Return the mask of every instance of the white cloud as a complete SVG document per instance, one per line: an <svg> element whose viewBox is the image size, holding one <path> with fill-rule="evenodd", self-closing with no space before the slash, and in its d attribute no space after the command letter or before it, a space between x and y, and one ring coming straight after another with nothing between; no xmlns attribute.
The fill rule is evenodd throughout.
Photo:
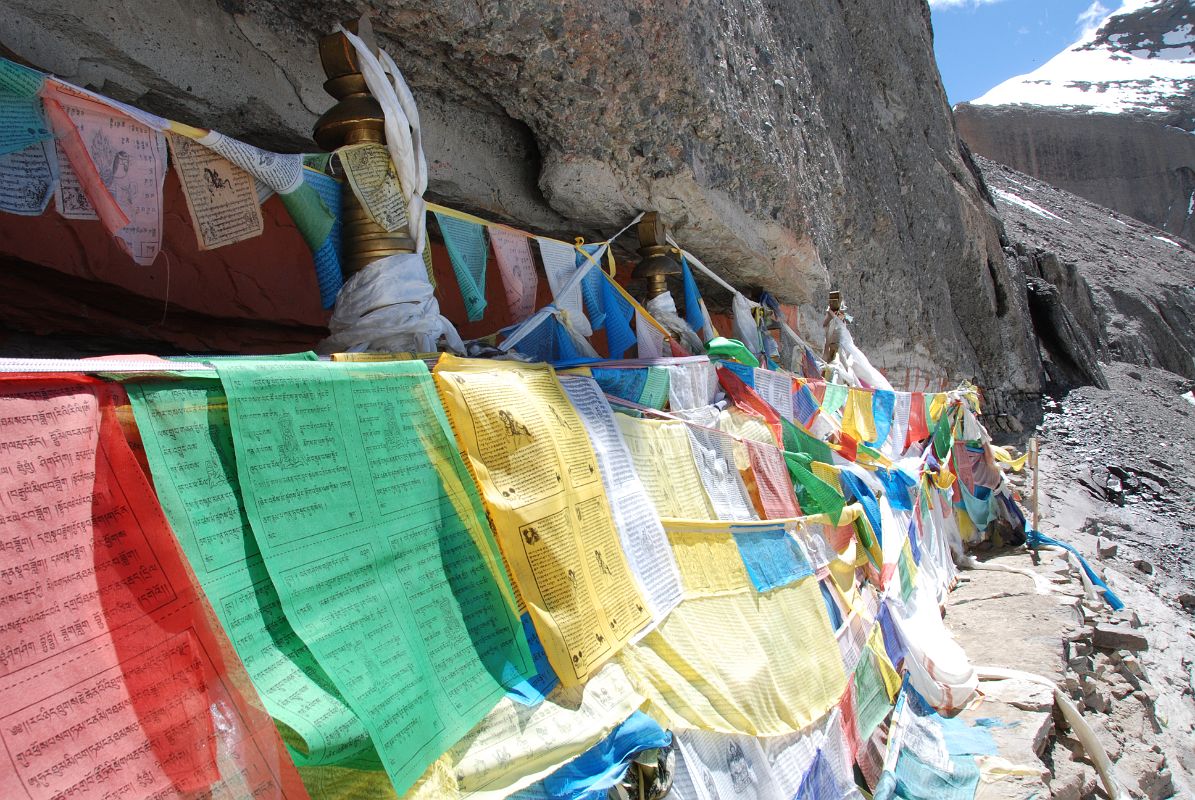
<svg viewBox="0 0 1195 800"><path fill-rule="evenodd" d="M1081 31L1081 39L1086 39L1095 34L1102 22L1111 11L1098 0L1093 0L1090 6L1078 15L1075 22Z"/></svg>
<svg viewBox="0 0 1195 800"><path fill-rule="evenodd" d="M947 10L959 8L974 8L983 5L988 5L1002 2L1002 0L929 0L929 4L932 9L939 10Z"/></svg>

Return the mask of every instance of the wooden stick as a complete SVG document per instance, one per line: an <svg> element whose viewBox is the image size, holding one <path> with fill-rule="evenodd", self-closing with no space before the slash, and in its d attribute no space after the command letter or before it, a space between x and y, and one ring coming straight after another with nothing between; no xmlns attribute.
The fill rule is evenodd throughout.
<svg viewBox="0 0 1195 800"><path fill-rule="evenodd" d="M1039 447L1037 437L1033 437L1030 442L1030 460L1032 464L1033 475L1032 494L1032 525L1034 530L1038 530L1040 522L1039 487Z"/></svg>

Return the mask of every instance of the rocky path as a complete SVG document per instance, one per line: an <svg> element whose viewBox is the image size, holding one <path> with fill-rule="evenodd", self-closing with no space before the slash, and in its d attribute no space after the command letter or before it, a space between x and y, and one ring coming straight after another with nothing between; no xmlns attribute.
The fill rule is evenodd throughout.
<svg viewBox="0 0 1195 800"><path fill-rule="evenodd" d="M964 572L947 605L947 620L975 664L1023 669L1056 680L1082 712L1115 763L1117 778L1133 798L1195 797L1195 547L1195 407L1183 397L1193 382L1161 370L1114 363L1102 365L1110 388L1081 387L1047 402L1039 433L1041 445L1041 531L1078 547L1125 603L1124 611L1115 612L1102 600L1085 597L1075 572L1055 556L1043 556L1037 565L1025 549L978 551L980 561L1037 572L1038 582L1022 574L977 570ZM980 798L1103 797L1094 769L1050 702L1029 686L981 684L988 698L969 714L1002 720L1001 756L1019 769L1010 778L981 787ZM1028 474L1017 477L1020 493L1028 501Z"/></svg>

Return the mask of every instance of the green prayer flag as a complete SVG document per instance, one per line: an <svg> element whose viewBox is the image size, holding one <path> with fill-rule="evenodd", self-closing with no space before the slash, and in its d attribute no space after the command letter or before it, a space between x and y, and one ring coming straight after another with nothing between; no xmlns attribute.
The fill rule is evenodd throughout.
<svg viewBox="0 0 1195 800"><path fill-rule="evenodd" d="M362 363L225 361L217 365L225 389L244 506L265 565L289 621L369 733L384 768L399 794L407 790L431 763L484 717L509 687L535 673L513 597L475 487L462 460L425 364L420 361Z"/></svg>
<svg viewBox="0 0 1195 800"><path fill-rule="evenodd" d="M806 454L816 461L829 464L833 464L832 450L826 443L803 430L793 422L781 416L780 418L784 447L788 451L797 452Z"/></svg>
<svg viewBox="0 0 1195 800"><path fill-rule="evenodd" d="M643 405L658 409L663 409L669 397L670 379L670 371L665 367L653 367L647 367L647 377L638 402Z"/></svg>
<svg viewBox="0 0 1195 800"><path fill-rule="evenodd" d="M855 711L860 741L866 741L887 716L892 707L876 657L869 647L864 647L853 674L855 693Z"/></svg>
<svg viewBox="0 0 1195 800"><path fill-rule="evenodd" d="M953 447L953 423L951 409L947 408L943 410L933 430L933 442L934 452L937 458L944 459Z"/></svg>
<svg viewBox="0 0 1195 800"><path fill-rule="evenodd" d="M849 393L849 387L841 384L827 383L825 386L825 391L821 405L822 412L834 414L841 410L847 400Z"/></svg>
<svg viewBox="0 0 1195 800"><path fill-rule="evenodd" d="M44 74L0 58L0 117L5 135L0 142L0 155L17 152L54 137L44 117L41 102L37 95L44 81Z"/></svg>
<svg viewBox="0 0 1195 800"><path fill-rule="evenodd" d="M285 617L275 588L264 566L242 505L226 399L220 382L215 376L202 379L145 382L126 385L160 503L201 585L269 712L280 725L296 763L301 766L336 765L381 769L368 734Z"/></svg>
<svg viewBox="0 0 1195 800"><path fill-rule="evenodd" d="M310 250L314 253L322 248L333 228L336 218L325 204L319 193L304 173L304 180L295 191L278 195Z"/></svg>
<svg viewBox="0 0 1195 800"><path fill-rule="evenodd" d="M469 321L482 320L487 303L485 296L485 283L488 252L485 236L485 228L480 224L441 213L434 212L457 279Z"/></svg>
<svg viewBox="0 0 1195 800"><path fill-rule="evenodd" d="M711 359L720 358L733 360L751 367L756 368L760 366L759 360L741 341L724 337L716 337L706 342L706 351Z"/></svg>
<svg viewBox="0 0 1195 800"><path fill-rule="evenodd" d="M846 505L844 497L832 487L818 477L807 467L809 456L785 451L784 456L802 511L808 515L826 513L835 524L839 520Z"/></svg>
<svg viewBox="0 0 1195 800"><path fill-rule="evenodd" d="M45 77L42 73L6 59L0 58L0 93L18 97L33 98L41 88Z"/></svg>

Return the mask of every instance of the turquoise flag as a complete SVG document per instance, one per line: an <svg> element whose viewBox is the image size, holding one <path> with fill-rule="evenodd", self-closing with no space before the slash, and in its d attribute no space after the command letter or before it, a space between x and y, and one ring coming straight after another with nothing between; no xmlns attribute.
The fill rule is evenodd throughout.
<svg viewBox="0 0 1195 800"><path fill-rule="evenodd" d="M487 303L485 297L485 277L488 252L483 225L444 214L435 212L462 295L469 321L482 320Z"/></svg>

